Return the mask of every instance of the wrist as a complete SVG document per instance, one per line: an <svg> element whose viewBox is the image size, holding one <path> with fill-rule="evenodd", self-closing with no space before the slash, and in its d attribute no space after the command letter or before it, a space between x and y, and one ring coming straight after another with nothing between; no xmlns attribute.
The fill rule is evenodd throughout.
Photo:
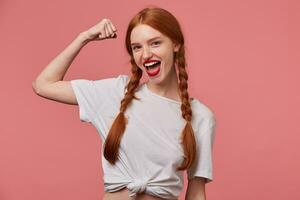
<svg viewBox="0 0 300 200"><path fill-rule="evenodd" d="M86 32L86 31L82 32L77 36L77 38L81 44L82 43L84 45L91 41L88 36Z"/></svg>

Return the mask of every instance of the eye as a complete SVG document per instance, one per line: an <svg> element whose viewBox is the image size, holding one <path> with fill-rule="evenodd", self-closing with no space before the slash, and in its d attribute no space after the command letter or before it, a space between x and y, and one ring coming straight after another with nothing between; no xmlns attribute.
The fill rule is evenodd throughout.
<svg viewBox="0 0 300 200"><path fill-rule="evenodd" d="M138 46L133 46L132 49L135 50L140 47Z"/></svg>
<svg viewBox="0 0 300 200"><path fill-rule="evenodd" d="M156 44L157 45L161 43L160 41L156 41L151 44Z"/></svg>

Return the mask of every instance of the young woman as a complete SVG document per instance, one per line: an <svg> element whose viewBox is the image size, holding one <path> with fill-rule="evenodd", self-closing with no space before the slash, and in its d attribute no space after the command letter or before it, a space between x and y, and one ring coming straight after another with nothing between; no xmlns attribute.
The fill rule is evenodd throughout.
<svg viewBox="0 0 300 200"><path fill-rule="evenodd" d="M122 75L99 80L92 80L80 79L68 81L62 80L71 63L83 46L92 41L116 38L117 29L109 19L104 19L88 30L83 32L41 72L33 84L34 91L40 96L60 102L70 104L78 104L80 119L93 124L97 129L103 143L102 165L104 173L104 200L128 200L134 198L140 200L177 199L183 189L184 171L187 170L188 176L188 188L185 196L187 200L205 200L205 183L211 182L213 178L212 167L212 153L216 120L212 111L197 99L188 97L188 76L186 70L184 39L179 23L171 13L163 9L155 7L150 7L142 10L130 21L127 31L125 45L131 61L131 76ZM143 73L148 78L146 82L139 83Z"/></svg>

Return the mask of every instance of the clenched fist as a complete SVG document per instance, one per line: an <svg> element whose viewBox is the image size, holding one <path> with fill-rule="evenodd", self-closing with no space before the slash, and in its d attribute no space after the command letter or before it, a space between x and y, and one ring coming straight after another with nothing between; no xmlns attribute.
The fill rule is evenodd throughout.
<svg viewBox="0 0 300 200"><path fill-rule="evenodd" d="M117 33L116 35L117 30L113 24L110 19L104 18L98 23L86 31L85 30L85 34L87 38L89 41L100 40L115 38L117 37Z"/></svg>

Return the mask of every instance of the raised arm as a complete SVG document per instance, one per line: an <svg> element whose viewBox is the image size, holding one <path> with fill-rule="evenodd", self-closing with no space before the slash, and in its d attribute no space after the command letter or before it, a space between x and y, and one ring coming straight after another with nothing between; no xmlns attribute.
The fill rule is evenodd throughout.
<svg viewBox="0 0 300 200"><path fill-rule="evenodd" d="M69 104L78 104L73 90L70 81L63 80L66 73L71 64L80 51L85 45L91 41L101 40L109 38L117 38L116 32L117 30L109 19L102 19L99 23L92 27L88 30L81 33L56 57L48 64L32 83L32 87L36 94L42 97L64 103Z"/></svg>

